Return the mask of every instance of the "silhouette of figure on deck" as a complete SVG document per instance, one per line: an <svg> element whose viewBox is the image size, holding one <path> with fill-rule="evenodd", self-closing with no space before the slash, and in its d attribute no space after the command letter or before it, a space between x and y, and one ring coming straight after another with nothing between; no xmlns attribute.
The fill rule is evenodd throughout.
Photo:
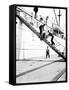
<svg viewBox="0 0 69 90"><path fill-rule="evenodd" d="M50 52L48 47L47 45L46 54L46 59L47 57L50 58Z"/></svg>
<svg viewBox="0 0 69 90"><path fill-rule="evenodd" d="M45 24L39 26L40 34L40 40L44 40L42 39L45 38L45 33L42 34L42 33L44 30L44 28Z"/></svg>
<svg viewBox="0 0 69 90"><path fill-rule="evenodd" d="M48 31L48 35L51 36L51 44L54 45L55 45L54 40L53 42L54 36L51 32L50 33L48 29Z"/></svg>

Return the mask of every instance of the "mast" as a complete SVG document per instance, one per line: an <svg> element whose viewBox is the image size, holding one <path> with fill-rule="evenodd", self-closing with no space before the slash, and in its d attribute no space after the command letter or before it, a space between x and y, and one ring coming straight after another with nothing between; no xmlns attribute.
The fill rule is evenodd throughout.
<svg viewBox="0 0 69 90"><path fill-rule="evenodd" d="M59 23L59 27L60 25L60 21L61 13L59 8L59 15L58 13Z"/></svg>

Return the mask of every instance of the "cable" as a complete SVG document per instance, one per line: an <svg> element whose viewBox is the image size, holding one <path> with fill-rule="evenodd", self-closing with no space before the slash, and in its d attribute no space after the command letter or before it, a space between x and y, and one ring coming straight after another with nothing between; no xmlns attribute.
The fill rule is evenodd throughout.
<svg viewBox="0 0 69 90"><path fill-rule="evenodd" d="M64 47L61 43L60 45L60 42L58 42L55 38L55 41L59 44L58 47L59 45L63 46Z"/></svg>
<svg viewBox="0 0 69 90"><path fill-rule="evenodd" d="M55 9L53 9L55 17L57 24L58 25L59 25L58 22L56 14Z"/></svg>

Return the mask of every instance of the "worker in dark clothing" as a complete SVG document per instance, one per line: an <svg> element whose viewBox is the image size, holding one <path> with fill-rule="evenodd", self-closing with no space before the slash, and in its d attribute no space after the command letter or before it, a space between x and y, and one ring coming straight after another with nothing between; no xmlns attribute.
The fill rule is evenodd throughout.
<svg viewBox="0 0 69 90"><path fill-rule="evenodd" d="M49 33L49 29L48 32L49 34L47 35L51 36L51 44L54 45L55 44L53 40L54 38L53 34L50 32Z"/></svg>
<svg viewBox="0 0 69 90"><path fill-rule="evenodd" d="M46 59L47 57L50 58L50 54L48 46L47 45L46 54Z"/></svg>
<svg viewBox="0 0 69 90"><path fill-rule="evenodd" d="M44 30L44 28L45 24L39 26L40 34L40 40L43 40L44 35L42 35L42 33Z"/></svg>
<svg viewBox="0 0 69 90"><path fill-rule="evenodd" d="M41 36L42 32L43 25L41 25L39 26L40 34Z"/></svg>

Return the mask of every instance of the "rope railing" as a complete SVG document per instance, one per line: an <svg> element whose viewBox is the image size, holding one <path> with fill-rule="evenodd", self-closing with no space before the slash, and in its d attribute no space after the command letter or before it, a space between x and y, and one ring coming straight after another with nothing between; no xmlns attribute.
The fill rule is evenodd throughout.
<svg viewBox="0 0 69 90"><path fill-rule="evenodd" d="M60 41L59 43L56 39L54 40L58 43L56 44L57 46L61 45L63 47L64 47L61 43L60 45ZM57 45L57 44L58 44L59 45Z"/></svg>
<svg viewBox="0 0 69 90"><path fill-rule="evenodd" d="M55 9L53 9L53 10L55 17L58 27L59 26L56 14Z"/></svg>

